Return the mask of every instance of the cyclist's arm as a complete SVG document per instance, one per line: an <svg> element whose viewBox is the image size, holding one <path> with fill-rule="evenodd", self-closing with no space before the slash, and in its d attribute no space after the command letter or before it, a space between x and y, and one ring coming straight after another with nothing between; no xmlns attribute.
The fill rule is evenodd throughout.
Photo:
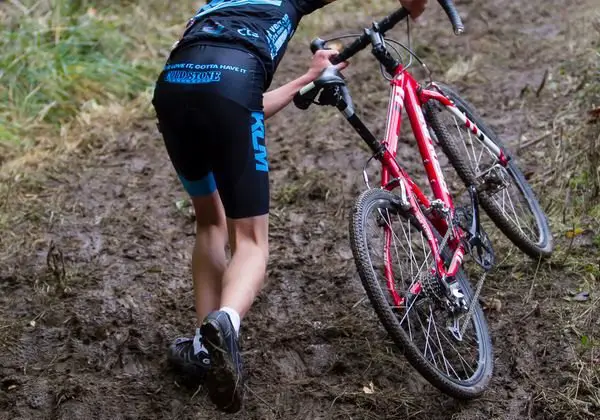
<svg viewBox="0 0 600 420"><path fill-rule="evenodd" d="M302 76L276 89L265 93L263 96L264 117L266 120L287 106L292 101L294 96L300 89L314 80L321 74L322 70L331 65L329 60L331 56L336 55L338 51L330 50L320 50L313 57L311 65L308 71ZM348 63L341 63L337 65L340 70L346 67Z"/></svg>
<svg viewBox="0 0 600 420"><path fill-rule="evenodd" d="M306 76L308 75L303 75L303 76L276 89L266 92L263 96L264 119L267 119L274 115L283 109L292 101L294 96L302 87L311 82L311 79Z"/></svg>

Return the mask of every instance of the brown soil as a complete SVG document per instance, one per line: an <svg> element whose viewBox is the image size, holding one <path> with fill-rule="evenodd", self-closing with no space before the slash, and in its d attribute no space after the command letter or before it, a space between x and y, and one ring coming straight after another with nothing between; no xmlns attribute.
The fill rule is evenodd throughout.
<svg viewBox="0 0 600 420"><path fill-rule="evenodd" d="M304 113L290 107L268 122L272 173L271 260L267 285L244 322L242 347L248 374L247 401L239 419L372 419L395 418L460 419L543 419L592 418L600 409L597 352L581 349L581 328L598 331L598 302L568 303L563 298L585 281L597 282L598 270L582 274L560 259L536 266L497 234L500 264L484 288L484 297L498 299L503 307L487 313L497 361L493 381L484 397L465 403L446 397L420 377L404 359L375 318L356 273L347 237L348 210L363 187L361 170L368 156L353 132L334 111L315 107ZM165 348L172 338L192 332L194 319L189 260L195 225L188 208L178 209L176 203L185 198L170 165L153 121L144 119L113 139L95 139L66 163L41 172L29 183L17 182L11 193L19 208L6 205L2 211L12 212L10 231L2 234L0 268L0 419L199 419L228 417L213 411L203 388L190 388L166 365ZM576 67L561 70L561 63L576 58L580 29L575 23L595 1L561 2L459 2L469 34L456 39L435 3L413 32L418 50L441 81L449 79L514 148L523 135L531 140L554 128L556 112L564 110L583 78ZM346 73L359 111L378 136L383 134L387 85L366 52L354 60ZM547 175L553 145L543 142L520 153L531 175ZM306 66L307 48L297 40L291 47L276 81L281 84ZM420 169L415 146L407 138L399 150L403 163L412 173ZM343 30L351 32L368 23L369 19L348 13ZM570 246L582 258L597 261L597 248ZM559 248L568 246L558 222L553 224ZM544 206L551 187L538 186ZM541 91L535 95L547 71L550 76ZM372 382L374 393L363 392Z"/></svg>

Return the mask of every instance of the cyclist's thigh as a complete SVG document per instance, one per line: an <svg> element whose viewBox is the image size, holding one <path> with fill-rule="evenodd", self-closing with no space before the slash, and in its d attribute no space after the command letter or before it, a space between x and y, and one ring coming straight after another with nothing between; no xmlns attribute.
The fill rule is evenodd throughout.
<svg viewBox="0 0 600 420"><path fill-rule="evenodd" d="M215 138L215 132L211 123L210 108L203 109L198 106L198 102L211 95L212 91L207 80L206 76L195 76L185 68L191 60L190 53L201 67L203 61L213 62L210 55L202 56L202 49L189 49L182 54L177 54L172 57L159 77L154 91L153 104L156 111L159 127L169 156L180 180L191 197L202 197L212 195L216 190L216 184L212 171L212 161L214 156ZM199 74L205 74L199 70Z"/></svg>
<svg viewBox="0 0 600 420"><path fill-rule="evenodd" d="M237 248L244 245L242 244L247 241L259 246L261 249L265 258L268 259L269 250L268 249L268 229L269 225L268 214L265 215L238 219L227 219L227 226L229 238L229 243L234 254Z"/></svg>
<svg viewBox="0 0 600 420"><path fill-rule="evenodd" d="M211 149L210 131L198 132L197 127L197 115L189 110L172 107L169 111L163 110L158 111L159 127L170 159L184 188L191 197L201 197L210 195L216 191L216 183L212 171L211 154L205 152Z"/></svg>
<svg viewBox="0 0 600 420"><path fill-rule="evenodd" d="M210 98L212 126L215 131L216 141L212 168L227 217L231 219L239 219L265 215L269 210L269 184L267 152L265 141L265 130L263 112L263 97L265 82L264 68L261 62L250 53L234 49L222 48L219 58L223 64L221 72L222 85L214 85L219 91Z"/></svg>
<svg viewBox="0 0 600 420"><path fill-rule="evenodd" d="M225 209L227 217L231 219L240 219L268 214L269 206L269 183L267 153L265 142L265 134L262 111L254 111L231 101L221 99L215 102L214 106L223 109L223 113L227 113L228 119L219 126L219 135L221 139L215 161L214 168L215 177Z"/></svg>

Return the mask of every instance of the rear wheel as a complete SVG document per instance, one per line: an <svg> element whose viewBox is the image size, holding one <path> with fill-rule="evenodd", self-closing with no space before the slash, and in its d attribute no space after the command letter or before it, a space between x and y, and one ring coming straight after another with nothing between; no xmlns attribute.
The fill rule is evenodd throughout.
<svg viewBox="0 0 600 420"><path fill-rule="evenodd" d="M362 194L355 204L350 220L350 239L355 262L363 285L378 317L393 340L403 351L409 363L418 370L421 375L440 390L456 398L467 399L477 397L485 390L491 378L493 367L492 347L487 325L480 305L476 301L473 313L464 329L465 315L453 316L440 298L442 285L435 280L435 261L422 227L416 219L399 208L397 197L388 191L374 188ZM464 271L460 270L456 277L459 289L464 294L466 306L470 306L473 294ZM440 242L438 233L430 226ZM402 300L399 305L394 295Z"/></svg>
<svg viewBox="0 0 600 420"><path fill-rule="evenodd" d="M534 193L514 159L510 160L507 166L502 166L499 162L497 156L466 127L460 122L458 118L445 107L434 101L429 101L424 108L425 117L441 147L465 185L474 185L478 188L480 204L495 224L511 241L532 258L546 257L552 253L553 246L551 234L546 217L542 210ZM471 106L447 86L438 85L445 96L452 100L456 107L493 142L503 149L504 145L493 131L487 127Z"/></svg>

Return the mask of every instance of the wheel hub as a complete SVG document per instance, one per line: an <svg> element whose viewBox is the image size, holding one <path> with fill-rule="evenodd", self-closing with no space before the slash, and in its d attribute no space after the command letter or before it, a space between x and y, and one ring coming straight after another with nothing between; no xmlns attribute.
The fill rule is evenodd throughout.
<svg viewBox="0 0 600 420"><path fill-rule="evenodd" d="M487 170L477 177L479 182L479 191L485 191L492 195L497 193L507 188L510 184L510 179L509 175L506 170L506 168L499 164L495 164Z"/></svg>
<svg viewBox="0 0 600 420"><path fill-rule="evenodd" d="M432 273L423 273L421 276L421 284L423 291L427 297L435 301L443 301L446 295L446 289L442 283L438 276Z"/></svg>

